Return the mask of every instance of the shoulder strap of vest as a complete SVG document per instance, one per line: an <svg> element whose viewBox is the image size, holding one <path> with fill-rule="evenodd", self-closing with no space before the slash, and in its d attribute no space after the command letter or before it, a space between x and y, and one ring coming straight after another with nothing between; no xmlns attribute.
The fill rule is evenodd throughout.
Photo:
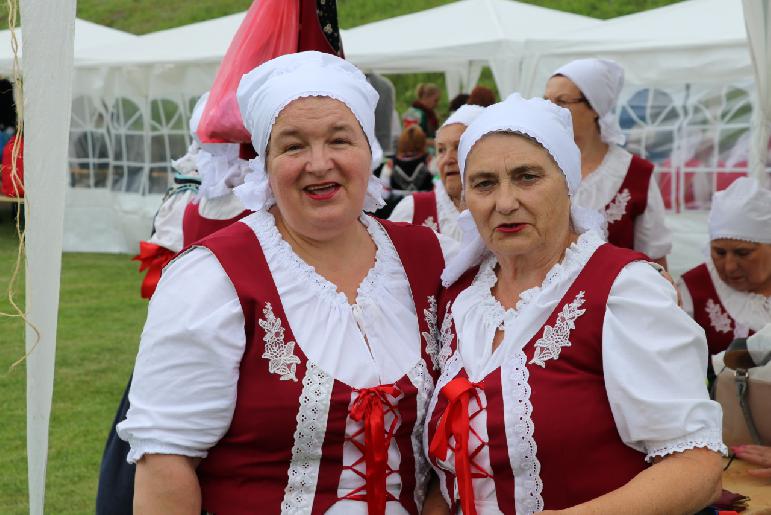
<svg viewBox="0 0 771 515"><path fill-rule="evenodd" d="M444 257L436 236L431 229L402 222L392 222L387 220L375 219L382 225L392 242L399 256L410 284L413 289L413 295L417 294L414 288L419 287L428 291L427 295L435 293L440 283L440 276L444 266Z"/></svg>
<svg viewBox="0 0 771 515"><path fill-rule="evenodd" d="M620 190L627 187L632 194L634 210L633 216L639 216L647 209L648 190L655 166L653 163L632 153L632 158L626 175Z"/></svg>
<svg viewBox="0 0 771 515"><path fill-rule="evenodd" d="M417 192L412 194L414 205L414 211L412 223L417 225L421 225L430 217L432 217L438 229L438 217L436 203L436 194L432 191L426 192Z"/></svg>

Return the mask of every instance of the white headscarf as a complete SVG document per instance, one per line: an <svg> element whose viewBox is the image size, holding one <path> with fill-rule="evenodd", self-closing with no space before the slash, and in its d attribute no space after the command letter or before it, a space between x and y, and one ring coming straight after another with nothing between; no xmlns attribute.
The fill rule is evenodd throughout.
<svg viewBox="0 0 771 515"><path fill-rule="evenodd" d="M247 209L255 210L266 209L276 203L268 182L265 161L265 156L272 128L280 112L290 103L299 98L315 96L332 98L342 102L349 108L358 121L369 143L372 155L371 169L377 168L382 159L382 151L375 136L375 109L379 96L360 70L348 62L333 55L313 51L280 56L264 63L243 76L237 91L237 99L244 125L250 133L257 157L248 163L254 172L248 175L244 184L234 191ZM363 210L373 211L384 205L382 183L372 174L369 181Z"/></svg>
<svg viewBox="0 0 771 515"><path fill-rule="evenodd" d="M201 143L197 130L207 101L209 97L209 92L205 92L198 100L193 110L189 124L190 133L193 141L190 148L196 148L195 152L185 156L176 163L186 159L185 166L194 166L201 178L201 183L198 193L199 197L211 199L229 194L233 188L243 183L245 175L249 172L248 162L239 158L239 145L231 143Z"/></svg>
<svg viewBox="0 0 771 515"><path fill-rule="evenodd" d="M208 98L209 92L205 92L197 101L193 109L189 123L189 127L191 138L191 143L188 148L186 154L176 160L171 161L172 166L179 172L186 175L198 174L198 170L196 162L196 156L201 149L201 143L196 133L206 102Z"/></svg>
<svg viewBox="0 0 771 515"><path fill-rule="evenodd" d="M604 143L623 145L625 138L618 123L614 110L624 82L624 69L614 61L603 59L591 58L575 60L557 69L553 75L563 75L572 81L581 91L593 109L598 113L601 138Z"/></svg>
<svg viewBox="0 0 771 515"><path fill-rule="evenodd" d="M456 124L462 124L468 127L485 108L481 106L465 104L460 107L447 118L445 122L441 125L440 129L449 125Z"/></svg>
<svg viewBox="0 0 771 515"><path fill-rule="evenodd" d="M748 177L742 177L734 181L727 189L714 193L708 221L710 240L721 239L734 239L758 243L771 244L771 191L761 186L756 179Z"/></svg>
<svg viewBox="0 0 771 515"><path fill-rule="evenodd" d="M461 137L458 153L461 180L465 182L466 160L474 145L485 135L496 132L507 132L523 134L536 140L553 158L564 175L570 197L577 189L581 180L581 169L580 152L573 139L572 122L569 111L541 98L523 99L518 93L514 93L502 102L489 106L474 120ZM448 286L457 280L466 270L479 263L487 250L469 210L465 209L459 216L458 223L463 233L460 251L448 263L442 275L443 285ZM603 219L599 212L571 205L571 219L579 232L602 227Z"/></svg>

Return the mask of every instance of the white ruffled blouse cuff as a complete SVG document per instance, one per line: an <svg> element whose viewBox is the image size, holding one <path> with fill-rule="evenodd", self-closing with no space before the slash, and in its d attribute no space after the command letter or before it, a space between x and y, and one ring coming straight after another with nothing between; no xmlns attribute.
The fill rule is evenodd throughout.
<svg viewBox="0 0 771 515"><path fill-rule="evenodd" d="M206 451L181 446L155 440L134 440L129 440L130 450L127 456L128 463L133 464L137 463L145 454L155 454L178 455L194 458L204 458L208 455Z"/></svg>
<svg viewBox="0 0 771 515"><path fill-rule="evenodd" d="M699 448L705 448L722 454L727 456L728 451L722 440L721 431L712 429L704 429L676 439L664 441L649 441L644 443L644 447L646 454L646 462L652 462L655 458L667 456L674 453Z"/></svg>

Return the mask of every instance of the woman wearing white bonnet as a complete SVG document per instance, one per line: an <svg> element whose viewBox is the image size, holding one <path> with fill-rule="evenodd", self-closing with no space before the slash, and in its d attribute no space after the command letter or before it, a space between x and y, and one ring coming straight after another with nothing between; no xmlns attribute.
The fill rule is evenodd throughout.
<svg viewBox="0 0 771 515"><path fill-rule="evenodd" d="M458 153L467 210L461 216L464 238L461 254L451 260L442 277L447 288L440 298L443 369L427 412L426 439L430 461L439 475L442 497L452 510L460 508L465 515L500 513L550 513L578 506L587 513L692 513L708 505L720 488L721 407L709 398L702 378L707 356L703 331L677 307L675 289L636 252L605 243L597 231L598 222L571 202L580 181L580 154L573 140L570 112L542 99L525 100L516 94L488 108L463 132Z"/></svg>
<svg viewBox="0 0 771 515"><path fill-rule="evenodd" d="M135 509L160 512L267 513L389 514L420 513L429 472L421 448L424 413L439 368L433 327L443 256L436 234L427 228L380 221L363 213L381 206L379 183L370 172L381 156L374 134L374 111L378 96L358 69L340 58L316 52L302 52L270 60L244 76L237 93L240 110L258 156L249 163L253 171L235 192L252 214L203 240L167 267L151 304L138 355L128 419L119 426L119 435L131 443L130 461L137 461Z"/></svg>
<svg viewBox="0 0 771 515"><path fill-rule="evenodd" d="M394 209L388 220L406 222L427 226L460 242L462 234L457 224L457 218L463 207L461 194L462 190L457 155L457 150L461 135L467 126L483 111L483 107L475 105L463 105L450 116L437 131L435 141L440 181L435 183L434 191L416 193L403 199Z"/></svg>
<svg viewBox="0 0 771 515"><path fill-rule="evenodd" d="M705 262L684 273L678 285L683 307L703 328L707 336L710 354L716 354L724 350L734 339L745 338L771 324L771 191L762 187L754 178L744 177L736 180L727 189L715 193L708 221L710 244Z"/></svg>
<svg viewBox="0 0 771 515"><path fill-rule="evenodd" d="M183 221L184 243L185 247L214 232L229 225L250 213L233 193L234 188L243 184L246 175L250 170L247 161L239 158L240 145L232 143L201 143L197 133L197 127L204 107L208 99L208 91L199 99L190 122L192 135L200 150L194 155L194 164L201 178L201 184L198 194L186 208Z"/></svg>
<svg viewBox="0 0 771 515"><path fill-rule="evenodd" d="M666 266L666 256L671 250L671 235L665 224L663 199L653 176L654 164L630 153L621 147L625 140L618 123L615 109L624 81L624 69L613 61L602 59L578 59L557 69L547 83L544 98L571 111L575 140L581 152L581 174L583 179L574 199L577 204L604 212L607 224L607 241L621 247L629 248L642 252L661 265Z"/></svg>

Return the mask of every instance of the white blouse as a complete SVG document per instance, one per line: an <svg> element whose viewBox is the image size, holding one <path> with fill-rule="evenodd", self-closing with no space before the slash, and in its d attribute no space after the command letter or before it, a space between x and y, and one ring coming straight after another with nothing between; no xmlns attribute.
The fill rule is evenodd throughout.
<svg viewBox="0 0 771 515"><path fill-rule="evenodd" d="M183 247L183 234L182 227L185 209L195 195L194 190L186 190L173 195L165 199L155 216L153 223L154 233L147 242L169 249L174 252L179 252Z"/></svg>
<svg viewBox="0 0 771 515"><path fill-rule="evenodd" d="M245 210L244 206L231 190L228 194L213 198L207 198L200 194L196 200L198 206L198 210L200 215L205 218L215 220L227 220L236 217Z"/></svg>
<svg viewBox="0 0 771 515"><path fill-rule="evenodd" d="M647 263L634 261L621 271L610 290L603 325L602 359L607 395L620 437L629 446L646 454L648 459L695 447L707 447L724 452L721 436L721 406L708 398L704 382L707 354L704 333L697 324L677 307L674 288ZM505 310L490 290L497 283L494 255L485 258L472 285L459 294L452 306L451 313L457 331L460 361L474 383L505 363L509 356L520 351L543 325L594 252L604 242L598 233L591 231L585 233L567 250L563 260L551 269L541 286L530 289L521 294L515 308ZM492 341L498 328L503 328L504 336L499 347L493 352ZM482 434L486 431L481 425L476 429Z"/></svg>
<svg viewBox="0 0 771 515"><path fill-rule="evenodd" d="M462 232L456 221L460 213L446 191L441 181L436 181L434 191L436 196L437 212L441 234L445 235L459 242L462 240ZM389 217L389 221L404 222L412 222L414 214L414 200L411 194L401 200L396 206Z"/></svg>
<svg viewBox="0 0 771 515"><path fill-rule="evenodd" d="M148 452L201 457L224 436L231 423L235 407L239 368L245 345L243 312L234 288L217 259L205 248L196 248L183 255L167 267L150 302L147 321L142 335L129 397L131 406L126 420L117 426L119 436L130 443L129 462L135 462ZM382 226L366 215L360 218L377 247L375 263L359 287L355 304L349 304L345 295L298 257L276 228L273 215L265 211L258 211L241 220L251 228L258 237L296 342L308 359L330 376L354 388L363 388L395 382L416 367L422 359L420 333L410 286L396 250ZM339 487L340 496L358 487L363 479L345 468ZM360 456L351 443L344 446L344 464L351 465ZM389 466L398 470L399 450L392 440L388 460ZM398 497L398 475L389 475L388 490ZM347 513L343 504L356 511L362 503L343 501L337 507ZM361 425L348 418L346 433L353 434ZM396 507L389 503L389 514Z"/></svg>
<svg viewBox="0 0 771 515"><path fill-rule="evenodd" d="M580 185L573 197L573 201L578 205L605 213L605 208L615 197L624 180L633 155L621 147L614 145L609 145L609 149L600 165L582 180ZM670 253L672 247L671 234L665 223L665 211L664 202L654 176L649 183L647 204L645 212L635 222L635 250L642 252L655 260L664 257Z"/></svg>

